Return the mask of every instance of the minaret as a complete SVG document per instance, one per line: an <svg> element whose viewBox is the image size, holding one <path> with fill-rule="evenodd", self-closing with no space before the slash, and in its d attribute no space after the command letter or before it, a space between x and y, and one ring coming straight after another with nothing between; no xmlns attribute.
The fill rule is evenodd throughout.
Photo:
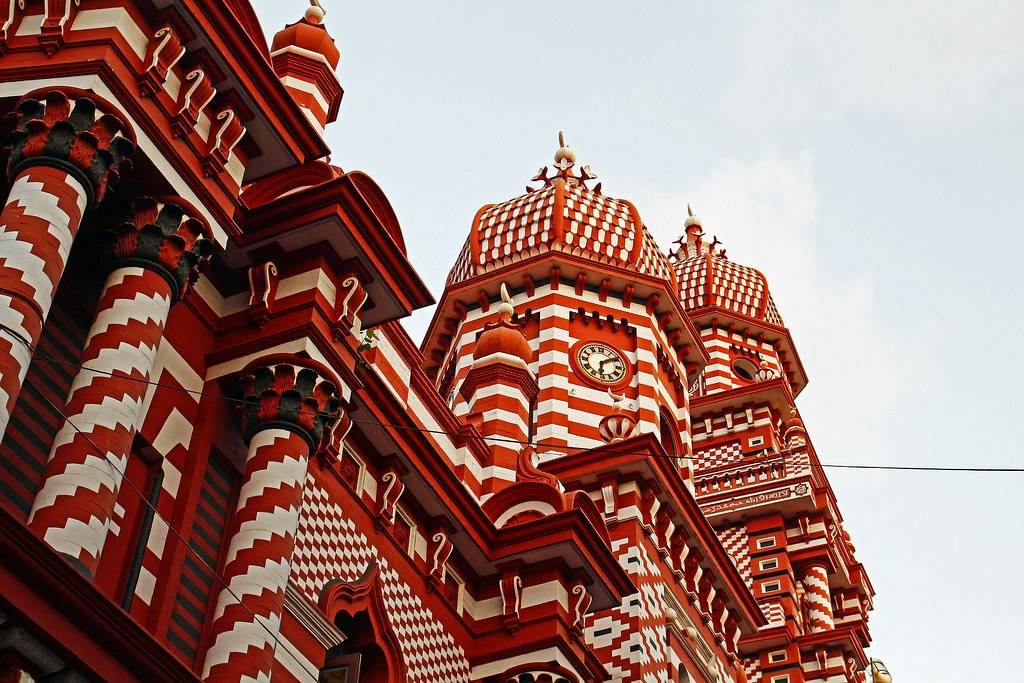
<svg viewBox="0 0 1024 683"><path fill-rule="evenodd" d="M469 405L469 412L465 419L476 427L492 452L492 476L486 477L482 483L485 494L496 492L516 481L517 461L531 436L530 424L533 404L538 392L537 382L530 366L534 353L519 326L512 321L514 309L506 287L501 283L501 302L496 306L497 320L486 324L473 349L471 368L460 390Z"/></svg>
<svg viewBox="0 0 1024 683"><path fill-rule="evenodd" d="M326 125L336 119L343 94L343 90L335 71L340 59L340 53L323 24L325 12L316 0L305 12L303 19L289 25L277 33L272 41L271 54L272 64L277 75L297 103L320 132L324 133Z"/></svg>

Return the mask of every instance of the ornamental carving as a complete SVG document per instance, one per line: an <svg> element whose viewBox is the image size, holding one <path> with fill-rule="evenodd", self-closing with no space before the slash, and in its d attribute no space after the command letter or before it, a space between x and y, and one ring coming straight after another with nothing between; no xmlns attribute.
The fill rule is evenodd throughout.
<svg viewBox="0 0 1024 683"><path fill-rule="evenodd" d="M180 85L176 106L176 112L171 121L171 126L174 137L182 137L190 133L195 127L201 113L207 107L217 94L209 76L203 68L198 67L189 71Z"/></svg>
<svg viewBox="0 0 1024 683"><path fill-rule="evenodd" d="M514 633L520 628L520 615L523 586L522 578L515 572L507 571L502 576L499 585L503 611L503 622L507 630Z"/></svg>
<svg viewBox="0 0 1024 683"><path fill-rule="evenodd" d="M381 493L376 518L376 525L379 530L390 526L394 523L397 503L405 489L405 486L396 470L392 469L385 472L381 477L378 489Z"/></svg>
<svg viewBox="0 0 1024 683"><path fill-rule="evenodd" d="M276 264L270 261L266 261L250 268L248 272L248 278L250 289L250 295L248 303L248 314L251 321L258 327L262 327L269 320L279 281L279 272Z"/></svg>
<svg viewBox="0 0 1024 683"><path fill-rule="evenodd" d="M324 435L329 434L340 416L341 404L337 381L328 369L313 361L293 356L273 356L264 359L249 367L240 379L243 404L240 409L242 431L247 439L260 429L272 427L288 429L306 437L312 452L317 452L324 444Z"/></svg>
<svg viewBox="0 0 1024 683"><path fill-rule="evenodd" d="M120 118L110 113L102 113L93 99L83 95L70 99L63 91L53 90L42 95L43 100L27 96L4 120L8 133L6 140L7 168L8 178L13 179L22 168L35 164L52 165L67 170L85 187L90 207L102 200L109 185L116 182L121 171L130 167L129 159L136 147L127 136L130 132Z"/></svg>
<svg viewBox="0 0 1024 683"><path fill-rule="evenodd" d="M226 107L216 114L213 119L209 136L209 144L202 162L203 169L207 176L213 176L223 171L233 150L240 143L246 132L236 111L230 107Z"/></svg>
<svg viewBox="0 0 1024 683"><path fill-rule="evenodd" d="M113 231L112 254L118 265L132 263L156 270L169 282L176 301L184 298L213 254L215 244L205 236L210 232L205 222L195 216L174 199L159 201L147 196L135 200L131 217L118 225Z"/></svg>
<svg viewBox="0 0 1024 683"><path fill-rule="evenodd" d="M137 81L141 97L150 97L160 90L166 81L173 66L178 63L185 54L186 50L182 43L180 35L169 25L165 25L157 30L150 39L144 61L145 69Z"/></svg>
<svg viewBox="0 0 1024 683"><path fill-rule="evenodd" d="M47 56L51 56L63 47L66 30L72 25L75 16L78 12L81 0L48 0L44 5L46 13L40 28L39 42Z"/></svg>
<svg viewBox="0 0 1024 683"><path fill-rule="evenodd" d="M340 340L352 331L358 314L367 301L368 296L358 277L350 273L342 278L336 294L336 320L333 333L336 341Z"/></svg>

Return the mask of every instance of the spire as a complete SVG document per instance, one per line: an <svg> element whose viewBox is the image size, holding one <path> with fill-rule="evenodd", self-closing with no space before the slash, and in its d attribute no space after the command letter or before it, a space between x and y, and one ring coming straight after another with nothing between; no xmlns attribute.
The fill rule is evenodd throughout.
<svg viewBox="0 0 1024 683"><path fill-rule="evenodd" d="M598 178L597 174L592 171L589 165L585 165L580 169L579 176L573 173L577 158L574 150L566 144L564 132L559 131L558 136L559 146L554 156L555 176L548 176L549 170L547 166L541 168L537 175L533 177L531 181L539 181L543 183L543 187L548 187L560 180L567 186L580 185L596 194L601 194L601 187L600 183L591 188L587 186L586 182ZM540 188L526 187L528 193Z"/></svg>
<svg viewBox="0 0 1024 683"><path fill-rule="evenodd" d="M301 20L287 26L275 35L271 49L272 64L276 74L297 103L322 134L326 125L336 119L343 91L335 71L340 59L340 53L323 24L325 12L318 0L312 0Z"/></svg>
<svg viewBox="0 0 1024 683"><path fill-rule="evenodd" d="M526 369L532 360L533 352L520 327L511 321L515 311L504 281L500 287L501 302L495 307L499 320L486 324L477 341L473 355L474 367L493 362L512 364Z"/></svg>
<svg viewBox="0 0 1024 683"><path fill-rule="evenodd" d="M726 254L724 248L716 251L716 247L722 243L715 235L710 243L704 241L704 233L701 219L696 215L690 203L687 203L687 216L684 221L684 234L672 243L679 246L667 254L674 262L708 254L724 258Z"/></svg>
<svg viewBox="0 0 1024 683"><path fill-rule="evenodd" d="M575 153L565 142L564 132L559 131L558 135L559 143L559 147L554 156L555 165L560 171L565 171L574 166L576 159Z"/></svg>

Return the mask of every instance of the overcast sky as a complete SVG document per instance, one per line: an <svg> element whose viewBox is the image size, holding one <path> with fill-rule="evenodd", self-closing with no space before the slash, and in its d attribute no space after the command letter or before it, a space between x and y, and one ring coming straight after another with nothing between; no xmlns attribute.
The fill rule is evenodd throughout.
<svg viewBox="0 0 1024 683"><path fill-rule="evenodd" d="M560 128L579 157L601 176L605 194L631 199L663 247L680 235L686 202L692 202L708 233L719 236L732 259L762 269L812 380L797 401L820 457L826 463L1024 467L1021 451L1022 316L1021 217L1024 213L1024 2L971 3L834 1L797 3L583 2L351 2L324 0L327 24L343 55L339 73L346 92L338 121L327 129L335 164L369 172L386 191L401 221L411 260L437 297L478 207L518 195L539 166L550 163ZM870 653L886 662L897 683L1011 680L1024 631L1022 502L1024 474L915 473L829 470L853 542L877 591ZM299 16L306 3L254 0L265 30L271 33ZM430 311L417 314L406 326L419 342Z"/></svg>

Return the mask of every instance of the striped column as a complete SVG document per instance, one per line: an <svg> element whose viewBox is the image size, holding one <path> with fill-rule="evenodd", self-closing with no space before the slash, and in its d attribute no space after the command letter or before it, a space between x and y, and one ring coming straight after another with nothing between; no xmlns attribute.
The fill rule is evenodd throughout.
<svg viewBox="0 0 1024 683"><path fill-rule="evenodd" d="M460 389L469 406L468 420L477 427L491 453L490 466L483 476L483 494L494 493L514 483L517 477L519 459L530 437L531 407L538 393L537 383L529 366L534 353L519 326L511 322L513 308L504 283L501 288L503 300L497 307L498 320L487 324L477 339L473 353L474 362Z"/></svg>
<svg viewBox="0 0 1024 683"><path fill-rule="evenodd" d="M0 217L0 323L10 329L0 332L0 440L4 435L31 359L31 349L38 341L66 263L75 236L87 209L103 198L108 183L117 178L118 168L135 147L121 132L123 125L117 117L101 114L92 100L78 96L73 102L61 91L50 91L41 99L26 96L9 116L13 120L7 171L12 186Z"/></svg>
<svg viewBox="0 0 1024 683"><path fill-rule="evenodd" d="M81 182L65 170L47 166L30 166L19 173L13 182L7 202L0 216L0 322L10 330L0 331L0 440L4 434L31 360L33 346L37 343L67 261L68 254L86 208L87 194ZM22 339L12 338L12 331Z"/></svg>
<svg viewBox="0 0 1024 683"><path fill-rule="evenodd" d="M222 576L227 586L220 592L212 617L211 634L201 677L208 681L269 681L297 527L309 454L329 432L338 410L336 386L329 371L321 367L301 367L299 363L314 365L306 360L280 361L261 365L243 379L246 406L243 417L243 431L249 438L247 458Z"/></svg>
<svg viewBox="0 0 1024 683"><path fill-rule="evenodd" d="M829 585L829 570L824 564L813 564L806 569L803 581L805 592L804 597L807 614L807 630L812 633L827 631L834 628L833 613Z"/></svg>
<svg viewBox="0 0 1024 683"><path fill-rule="evenodd" d="M205 251L201 223L186 217L180 206L146 198L136 201L133 221L122 225L112 247L119 264L109 275L83 352L82 366L70 389L66 411L68 417L55 438L45 470L43 486L36 496L28 523L51 547L67 556L89 578L96 572L135 433L143 419L143 401L171 306L185 290Z"/></svg>

